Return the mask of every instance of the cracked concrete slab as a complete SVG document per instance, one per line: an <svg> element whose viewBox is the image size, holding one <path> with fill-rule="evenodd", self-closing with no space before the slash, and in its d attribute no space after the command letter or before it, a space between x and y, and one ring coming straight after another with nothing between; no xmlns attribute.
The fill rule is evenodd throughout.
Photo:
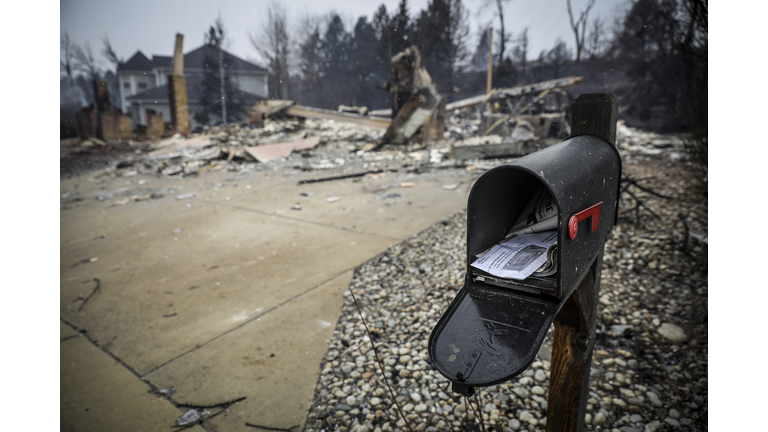
<svg viewBox="0 0 768 432"><path fill-rule="evenodd" d="M78 333L71 327L65 324L60 322L60 340L62 340L73 337L78 336Z"/></svg>
<svg viewBox="0 0 768 432"><path fill-rule="evenodd" d="M285 429L303 424L313 396L318 374L343 301L343 294L348 288L353 272L347 271L308 293L189 354L147 375L146 379L161 387L174 387L178 389L173 398L178 401L192 401L203 404L246 396L232 411L209 421L216 431L252 431L245 423Z"/></svg>
<svg viewBox="0 0 768 432"><path fill-rule="evenodd" d="M60 431L99 431L128 432L158 430L169 430L183 413L170 402L152 394L150 386L143 382L114 359L96 347L83 337L77 337L61 342L60 349ZM202 427L196 426L186 430L198 432L205 431Z"/></svg>
<svg viewBox="0 0 768 432"><path fill-rule="evenodd" d="M397 243L464 208L473 177L465 171L456 169L418 174L399 173L298 185L299 180L334 175L325 171L286 176L274 172L208 173L197 178L167 179L158 177L104 178L76 178L60 182L62 194L71 197L75 190L83 200L68 201L60 216L60 315L65 321L86 332L89 338L160 389L172 385L179 389L173 400L192 403L219 402L245 395L249 398L208 423L215 430L248 430L244 422L284 428L303 423L320 370L319 364L340 311L341 297L352 269ZM117 205L95 199L101 193L123 189L123 195L173 189L175 194L196 192L194 199L177 200L172 196ZM108 379L78 394L79 400L97 402L111 391ZM62 386L77 386L68 376L77 372L62 368ZM255 346L276 356L258 359ZM61 328L62 340L76 332ZM447 191L442 184L465 184ZM100 282L100 291L94 292L96 277ZM103 430L89 425L79 430ZM86 420L74 416L73 425ZM299 203L301 210L290 209Z"/></svg>
<svg viewBox="0 0 768 432"><path fill-rule="evenodd" d="M207 205L192 212L178 215L171 221L163 219L111 237L110 241L94 242L63 248L62 256L99 256L100 260L72 269L63 261L60 274L65 278L76 271L82 278L61 283L61 317L79 327L88 329L89 334L117 356L143 374L297 295L355 266L360 259L367 260L397 241L329 228L237 209ZM80 312L71 300L89 295L95 284L88 281L98 275L101 282L101 293L94 295ZM171 234L176 226L184 227L180 234Z"/></svg>

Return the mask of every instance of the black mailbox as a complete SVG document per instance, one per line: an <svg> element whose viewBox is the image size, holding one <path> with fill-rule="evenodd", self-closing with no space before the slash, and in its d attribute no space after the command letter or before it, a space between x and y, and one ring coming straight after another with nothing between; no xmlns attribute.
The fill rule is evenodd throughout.
<svg viewBox="0 0 768 432"><path fill-rule="evenodd" d="M621 163L619 153L611 143L592 135L579 135L535 153L489 170L477 180L469 195L467 211L467 271L464 285L434 328L429 340L430 357L439 372L454 383L454 390L465 394L473 388L498 384L522 373L533 361L556 315L571 294L591 270L598 284L604 245L617 218ZM534 194L543 185L557 204L557 271L552 278L513 280L503 286L489 283L482 277L475 276L470 265L479 254L503 239Z"/></svg>

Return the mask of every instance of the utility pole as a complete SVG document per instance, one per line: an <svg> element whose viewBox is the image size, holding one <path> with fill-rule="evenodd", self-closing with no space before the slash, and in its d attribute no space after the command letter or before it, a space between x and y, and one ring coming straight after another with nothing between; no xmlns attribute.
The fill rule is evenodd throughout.
<svg viewBox="0 0 768 432"><path fill-rule="evenodd" d="M221 105L222 107L222 124L226 124L227 122L226 100L225 97L225 75L224 77L225 70L223 64L223 50L219 46L219 57L220 79Z"/></svg>

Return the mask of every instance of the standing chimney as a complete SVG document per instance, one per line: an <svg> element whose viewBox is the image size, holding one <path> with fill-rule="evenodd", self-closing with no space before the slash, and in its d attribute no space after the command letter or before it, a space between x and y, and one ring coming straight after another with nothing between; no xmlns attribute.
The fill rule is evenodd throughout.
<svg viewBox="0 0 768 432"><path fill-rule="evenodd" d="M176 37L174 55L172 62L172 73L168 77L168 87L171 117L171 122L174 133L185 135L190 134L190 126L187 99L187 92L186 79L183 73L183 35L177 32Z"/></svg>

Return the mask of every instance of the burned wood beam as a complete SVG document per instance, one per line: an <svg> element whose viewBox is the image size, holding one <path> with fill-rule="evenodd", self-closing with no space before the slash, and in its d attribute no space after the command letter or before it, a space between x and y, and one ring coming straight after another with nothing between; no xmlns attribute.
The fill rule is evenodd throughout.
<svg viewBox="0 0 768 432"><path fill-rule="evenodd" d="M356 178L365 176L369 174L377 174L385 171L380 169L378 170L373 170L362 172L321 178L311 179L302 180L297 183L298 185L315 183L322 182L345 179L352 178ZM390 170L395 172L398 170Z"/></svg>
<svg viewBox="0 0 768 432"><path fill-rule="evenodd" d="M473 106L480 105L487 101L489 97L493 94L493 90L490 94L484 94L461 100L450 103L446 105L446 111L453 111L464 108Z"/></svg>
<svg viewBox="0 0 768 432"><path fill-rule="evenodd" d="M374 116L390 118L392 117L392 112L391 108L389 109L385 109L373 110L368 112L369 115Z"/></svg>
<svg viewBox="0 0 768 432"><path fill-rule="evenodd" d="M483 104L487 101L501 99L509 97L517 97L537 93L548 90L576 85L583 81L583 77L579 76L567 77L510 88L502 89L495 89L488 93L457 101L451 103L446 106L446 111L451 111Z"/></svg>
<svg viewBox="0 0 768 432"><path fill-rule="evenodd" d="M268 100L257 103L254 108L258 109L263 113L264 117L269 117L286 109L296 104L291 100Z"/></svg>
<svg viewBox="0 0 768 432"><path fill-rule="evenodd" d="M293 105L281 112L288 115L305 118L318 119L327 119L342 122L348 122L364 126L382 129L388 128L390 124L390 119L378 117L374 117L358 115L346 113L340 113L336 111L297 105Z"/></svg>
<svg viewBox="0 0 768 432"><path fill-rule="evenodd" d="M583 77L579 76L571 76L532 84L505 89L496 89L492 98L514 97L528 94L537 93L542 91L571 86L579 84L583 81Z"/></svg>
<svg viewBox="0 0 768 432"><path fill-rule="evenodd" d="M416 90L402 107L390 124L382 139L382 143L397 144L405 144L416 134L420 127L428 127L431 117L439 107L441 101L441 97L433 86L421 87Z"/></svg>

